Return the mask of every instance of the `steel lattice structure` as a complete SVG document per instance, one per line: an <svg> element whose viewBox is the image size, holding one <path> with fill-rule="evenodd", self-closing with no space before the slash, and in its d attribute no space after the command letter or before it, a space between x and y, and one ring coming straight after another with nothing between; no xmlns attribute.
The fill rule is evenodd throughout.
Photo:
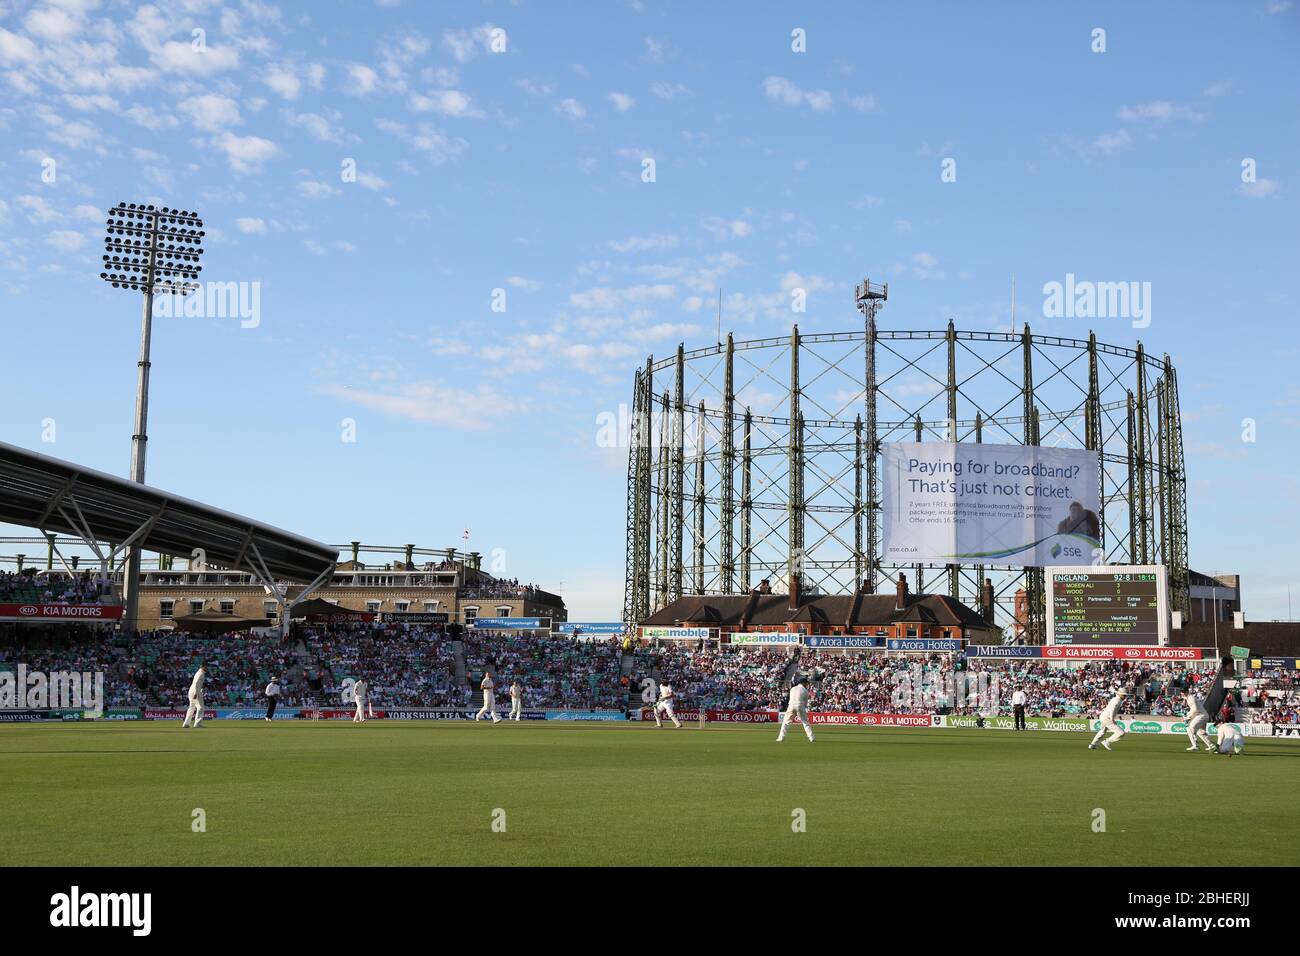
<svg viewBox="0 0 1300 956"><path fill-rule="evenodd" d="M635 624L682 595L745 593L766 577L778 588L797 572L805 592L848 593L865 577L875 589L890 589L898 571L909 571L915 590L939 590L977 606L980 582L993 578L999 625L1011 624L1016 592L1023 588L1027 637L1041 642L1045 614L1043 569L1017 566L882 565L878 458L882 441L984 442L1085 448L1098 451L1103 552L1107 563L1166 564L1172 609L1188 612L1186 482L1176 372L1168 356L1098 342L1093 332L1086 340L1015 332L940 330L881 330L875 322L888 288L865 281L855 292L863 326L855 331L786 336L721 343L648 361L634 376L628 473L625 623Z"/></svg>

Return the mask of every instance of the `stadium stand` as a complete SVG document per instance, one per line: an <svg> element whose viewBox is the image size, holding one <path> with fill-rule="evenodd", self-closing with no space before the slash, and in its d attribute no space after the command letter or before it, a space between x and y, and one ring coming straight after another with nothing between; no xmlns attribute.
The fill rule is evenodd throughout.
<svg viewBox="0 0 1300 956"><path fill-rule="evenodd" d="M47 571L29 571L20 573L0 571L0 603L35 604L73 604L118 603L113 587L106 576L86 570L75 574Z"/></svg>

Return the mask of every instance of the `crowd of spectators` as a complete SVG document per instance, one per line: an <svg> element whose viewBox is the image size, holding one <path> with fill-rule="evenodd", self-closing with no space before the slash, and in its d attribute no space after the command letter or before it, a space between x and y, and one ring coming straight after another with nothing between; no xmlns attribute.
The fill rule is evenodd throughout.
<svg viewBox="0 0 1300 956"><path fill-rule="evenodd" d="M621 678L621 650L619 641L575 641L569 638L553 637L543 632L506 632L476 629L467 633L464 644L465 665L470 683L477 688L485 669L493 672L499 702L509 702L507 687L517 679L523 688L524 706L530 709L621 709L626 706L627 686Z"/></svg>
<svg viewBox="0 0 1300 956"><path fill-rule="evenodd" d="M311 705L323 700L340 701L343 680L364 677L370 687L370 697L375 707L465 707L469 701L469 689L455 683L455 661L450 642L435 628L411 624L364 624L303 628L299 633L306 655L302 679L288 683L283 701L288 706Z"/></svg>
<svg viewBox="0 0 1300 956"><path fill-rule="evenodd" d="M544 593L538 585L530 583L522 584L516 579L471 584L462 588L460 594L462 598L475 599L528 599Z"/></svg>
<svg viewBox="0 0 1300 956"><path fill-rule="evenodd" d="M671 685L682 706L737 710L754 709L772 709L780 706L783 695L782 685L790 658L787 653L762 650L724 650L712 645L691 648L687 645L669 645L659 648L638 648L634 669L640 680L646 677Z"/></svg>
<svg viewBox="0 0 1300 956"><path fill-rule="evenodd" d="M954 657L943 655L896 657L867 654L819 655L805 653L792 669L790 653L687 645L636 649L636 674L670 682L683 705L722 709L775 709L782 705L787 672L808 675L814 709L855 713L979 713L985 716L1011 715L1011 695L1018 689L1026 692L1028 715L1060 717L1098 713L1118 688L1125 687L1132 693L1133 713L1184 717L1186 689L1196 687L1205 695L1214 678L1214 664L1153 663L1115 661L1091 662L1063 667L1040 661L971 661L967 669L957 671Z"/></svg>
<svg viewBox="0 0 1300 956"><path fill-rule="evenodd" d="M0 571L0 603L86 604L118 603L109 577L98 571L84 570L79 572L26 570L20 573L16 572Z"/></svg>
<svg viewBox="0 0 1300 956"><path fill-rule="evenodd" d="M1252 668L1247 670L1242 682L1242 694L1244 706L1255 708L1253 719L1259 722L1278 724L1300 724L1300 675L1295 671L1278 668Z"/></svg>

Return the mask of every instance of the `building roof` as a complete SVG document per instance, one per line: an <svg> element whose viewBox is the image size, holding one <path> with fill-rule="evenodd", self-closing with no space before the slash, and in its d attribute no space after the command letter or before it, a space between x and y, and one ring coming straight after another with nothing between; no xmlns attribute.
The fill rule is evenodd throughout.
<svg viewBox="0 0 1300 956"><path fill-rule="evenodd" d="M147 531L135 542L145 550L188 558L196 548L204 550L208 565L252 570L255 556L259 554L269 573L279 580L308 583L334 565L338 551L322 543L164 491L0 442L0 521L35 528L42 532L89 537L95 541L121 544L143 526Z"/></svg>

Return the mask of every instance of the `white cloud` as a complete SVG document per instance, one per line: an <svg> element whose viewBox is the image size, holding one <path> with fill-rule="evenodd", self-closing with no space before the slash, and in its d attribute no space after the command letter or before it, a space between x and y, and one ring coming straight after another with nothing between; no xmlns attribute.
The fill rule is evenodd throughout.
<svg viewBox="0 0 1300 956"><path fill-rule="evenodd" d="M381 191L387 188L391 184L381 177L375 174L367 172L360 172L357 177L358 183L367 189L374 191Z"/></svg>
<svg viewBox="0 0 1300 956"><path fill-rule="evenodd" d="M9 66L20 66L33 64L40 59L40 51L36 44L26 37L0 27L0 65Z"/></svg>
<svg viewBox="0 0 1300 956"><path fill-rule="evenodd" d="M195 50L190 42L167 41L151 55L151 59L157 67L165 72L202 76L209 76L239 67L239 54L236 48L207 46L201 51Z"/></svg>
<svg viewBox="0 0 1300 956"><path fill-rule="evenodd" d="M1186 106L1180 106L1164 100L1160 100L1123 107L1118 111L1119 118L1127 122L1139 122L1143 121L1164 122L1176 119L1185 119L1196 121L1203 119L1204 115Z"/></svg>
<svg viewBox="0 0 1300 956"><path fill-rule="evenodd" d="M690 90L685 85L678 83L670 83L660 82L654 84L651 88L652 93L657 97L670 101L678 97L690 95Z"/></svg>
<svg viewBox="0 0 1300 956"><path fill-rule="evenodd" d="M45 40L53 42L67 41L80 32L84 25L84 20L79 16L70 15L67 11L54 6L32 8L24 20L24 26L28 32Z"/></svg>
<svg viewBox="0 0 1300 956"><path fill-rule="evenodd" d="M472 30L445 30L442 35L442 46L458 63L464 63L473 59L481 52L491 52L490 45L492 32L498 28L490 23L485 23Z"/></svg>
<svg viewBox="0 0 1300 956"><path fill-rule="evenodd" d="M412 93L410 99L411 108L416 112L433 112L439 115L450 117L483 117L483 112L473 107L469 96L457 90L447 89L432 91L428 94Z"/></svg>
<svg viewBox="0 0 1300 956"><path fill-rule="evenodd" d="M802 90L789 80L778 76L769 76L763 82L763 89L767 97L774 102L790 106L806 105L815 111L828 111L832 104L832 96L827 90Z"/></svg>
<svg viewBox="0 0 1300 956"><path fill-rule="evenodd" d="M378 75L374 69L363 64L355 63L347 67L346 75L348 81L344 91L352 95L364 96L374 91L378 84Z"/></svg>
<svg viewBox="0 0 1300 956"><path fill-rule="evenodd" d="M1212 83L1202 91L1202 95L1206 97L1219 97L1224 96L1232 91L1234 84L1230 78Z"/></svg>
<svg viewBox="0 0 1300 956"><path fill-rule="evenodd" d="M71 252L81 248L85 243L86 239L82 233L71 230L61 230L50 232L46 239L46 243L63 252Z"/></svg>
<svg viewBox="0 0 1300 956"><path fill-rule="evenodd" d="M341 194L339 189L323 181L303 180L298 183L298 190L305 196L313 199L327 198Z"/></svg>
<svg viewBox="0 0 1300 956"><path fill-rule="evenodd" d="M1280 183L1275 180L1260 177L1255 183L1242 183L1237 188L1238 192L1247 198L1260 199L1275 197L1279 193Z"/></svg>
<svg viewBox="0 0 1300 956"><path fill-rule="evenodd" d="M586 109L576 100L572 98L567 98L560 101L555 107L556 114L565 118L575 120L580 120L586 116Z"/></svg>
<svg viewBox="0 0 1300 956"><path fill-rule="evenodd" d="M877 103L875 96L868 94L852 97L848 101L850 107L856 111L866 113L875 111Z"/></svg>
<svg viewBox="0 0 1300 956"><path fill-rule="evenodd" d="M263 138L255 136L240 137L226 131L212 141L214 146L226 154L230 166L235 172L246 173L259 172L262 164L277 154L279 150L275 143Z"/></svg>
<svg viewBox="0 0 1300 956"><path fill-rule="evenodd" d="M626 112L632 108L635 104L634 98L626 94L619 92L610 92L606 98L611 101L618 112Z"/></svg>
<svg viewBox="0 0 1300 956"><path fill-rule="evenodd" d="M588 310L615 310L629 304L634 304L672 299L675 294L675 287L670 284L656 284L654 285L636 285L620 289L607 287L595 287L585 291L570 294L569 299L574 306Z"/></svg>
<svg viewBox="0 0 1300 956"><path fill-rule="evenodd" d="M288 100L296 100L300 93L302 84L293 67L288 65L273 65L268 68L263 76L263 82L282 97Z"/></svg>
<svg viewBox="0 0 1300 956"><path fill-rule="evenodd" d="M609 245L614 251L622 253L661 250L675 247L678 242L678 236L669 234L654 234L642 237L631 236L623 240L610 240Z"/></svg>
<svg viewBox="0 0 1300 956"><path fill-rule="evenodd" d="M507 278L507 283L512 287L521 289L528 292L533 292L538 291L542 287L540 282L520 276L512 276Z"/></svg>
<svg viewBox="0 0 1300 956"><path fill-rule="evenodd" d="M291 125L305 130L318 141L335 143L340 142L344 139L344 133L336 124L329 119L317 113L306 113L296 114L291 111L286 110L285 117Z"/></svg>
<svg viewBox="0 0 1300 956"><path fill-rule="evenodd" d="M1111 156L1130 148L1132 144L1132 138L1128 132L1124 130L1102 134L1090 144L1089 150L1094 153L1099 153L1105 156Z"/></svg>
<svg viewBox="0 0 1300 956"><path fill-rule="evenodd" d="M335 397L400 418L463 430L486 430L496 419L525 412L528 406L513 393L503 392L485 383L472 390L458 386L453 388L437 382L421 381L398 386L389 392L372 391L336 385L326 386L322 391Z"/></svg>
<svg viewBox="0 0 1300 956"><path fill-rule="evenodd" d="M238 105L233 99L215 94L207 94L183 100L178 104L178 108L197 128L210 132L218 132L228 127L242 124L242 119Z"/></svg>
<svg viewBox="0 0 1300 956"><path fill-rule="evenodd" d="M250 234L264 234L266 231L266 224L261 218L251 217L238 217L235 222L237 228L241 233Z"/></svg>
<svg viewBox="0 0 1300 956"><path fill-rule="evenodd" d="M729 220L716 216L708 216L701 221L701 227L716 239L741 238L749 236L753 230L752 224L742 219Z"/></svg>

